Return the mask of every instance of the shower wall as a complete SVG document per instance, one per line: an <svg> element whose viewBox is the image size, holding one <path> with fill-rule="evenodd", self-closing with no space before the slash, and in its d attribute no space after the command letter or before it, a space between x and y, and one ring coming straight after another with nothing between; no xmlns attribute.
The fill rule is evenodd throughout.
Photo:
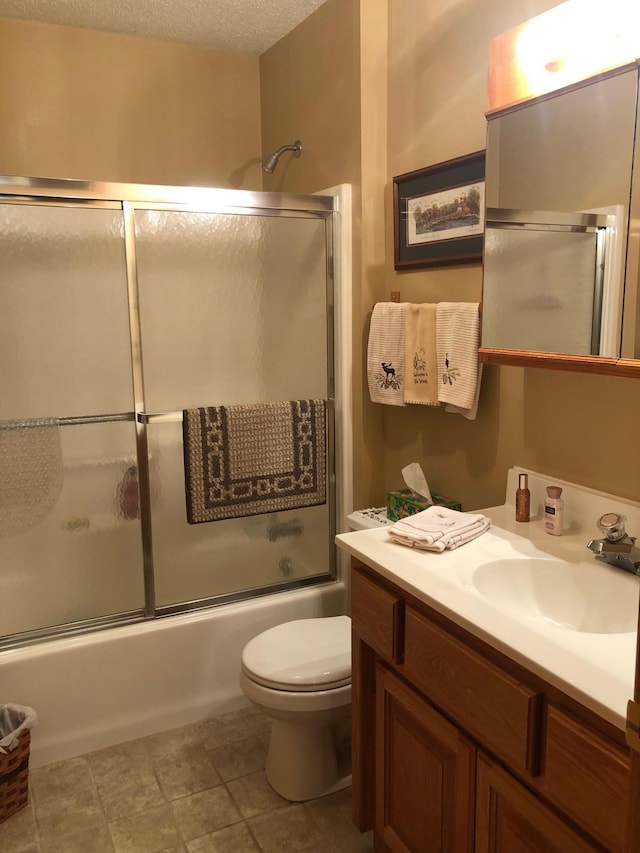
<svg viewBox="0 0 640 853"><path fill-rule="evenodd" d="M16 533L3 535L0 501L0 624L5 643L169 613L335 578L335 456L333 418L333 199L168 188L156 199L158 189L128 185L46 184L41 196L34 180L11 179L0 201L0 359L4 367L0 379L0 450L4 426L21 427L26 440L37 433L32 419L57 419L62 461L62 488L55 507L41 520ZM188 407L269 402L306 398L327 399L328 495L324 505L195 525L186 523L181 415ZM11 473L20 480L19 461L0 456L0 475Z"/></svg>

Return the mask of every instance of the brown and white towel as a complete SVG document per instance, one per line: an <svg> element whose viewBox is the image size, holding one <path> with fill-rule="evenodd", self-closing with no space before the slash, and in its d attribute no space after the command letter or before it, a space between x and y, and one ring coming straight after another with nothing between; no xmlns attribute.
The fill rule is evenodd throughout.
<svg viewBox="0 0 640 853"><path fill-rule="evenodd" d="M437 304L436 323L438 374L438 398L441 403L466 411L471 416L476 405L480 379L478 353L480 334L479 307L477 303L455 303L443 302Z"/></svg>
<svg viewBox="0 0 640 853"><path fill-rule="evenodd" d="M367 373L370 397L373 402L404 407L405 367L405 322L407 303L384 302L376 304L373 309L369 331L367 365Z"/></svg>
<svg viewBox="0 0 640 853"><path fill-rule="evenodd" d="M423 303L425 304L408 304L406 311L405 338L405 382L404 399L405 403L439 406L438 393L438 369L436 347L436 304Z"/></svg>
<svg viewBox="0 0 640 853"><path fill-rule="evenodd" d="M317 505L326 503L325 412L326 401L322 400L296 400L283 402L188 409L183 412L184 459L187 520L192 524Z"/></svg>

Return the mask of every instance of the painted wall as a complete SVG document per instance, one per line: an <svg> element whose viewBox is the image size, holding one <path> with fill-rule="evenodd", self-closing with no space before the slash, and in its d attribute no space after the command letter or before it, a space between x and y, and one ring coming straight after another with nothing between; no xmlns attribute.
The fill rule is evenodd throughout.
<svg viewBox="0 0 640 853"><path fill-rule="evenodd" d="M354 500L357 507L368 503L372 494L384 491L382 413L369 402L363 382L363 355L366 351L366 330L362 317L375 301L382 297L384 276L384 223L381 202L386 176L386 83L387 17L386 0L328 0L315 13L260 57L263 155L300 138L303 148L300 159L285 152L272 176L264 175L265 190L311 193L345 182L353 186L353 366Z"/></svg>
<svg viewBox="0 0 640 853"><path fill-rule="evenodd" d="M261 189L259 73L257 57L70 27L0 18L0 173L91 180L183 185L209 185L243 189Z"/></svg>
<svg viewBox="0 0 640 853"><path fill-rule="evenodd" d="M384 407L385 482L390 489L401 485L401 468L410 461L420 461L433 489L460 498L466 510L503 502L506 468L516 464L633 499L640 499L640 446L635 438L640 410L640 386L637 381L532 369L490 366L485 368L478 417L474 422L439 410ZM393 176L484 148L488 42L492 37L558 4L544 0L515 3L510 0L441 0L432 4L418 0L389 0L388 168L386 201L388 290L400 290L402 299L415 302L446 301L478 301L481 293L481 270L479 266L397 273L393 271L391 183Z"/></svg>

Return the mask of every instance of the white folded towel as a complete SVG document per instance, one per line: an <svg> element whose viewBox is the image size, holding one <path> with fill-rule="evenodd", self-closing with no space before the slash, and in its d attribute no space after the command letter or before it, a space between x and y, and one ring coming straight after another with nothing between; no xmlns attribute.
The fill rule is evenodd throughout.
<svg viewBox="0 0 640 853"><path fill-rule="evenodd" d="M420 512L402 519L389 528L389 534L394 542L407 546L430 551L441 552L454 549L478 537L488 529L491 523L489 518L481 514L464 513L441 506L432 506Z"/></svg>
<svg viewBox="0 0 640 853"><path fill-rule="evenodd" d="M438 373L438 398L441 403L448 404L464 410L472 410L477 402L479 375L478 351L480 336L480 328L479 307L477 303L450 303L445 302L437 304L436 319Z"/></svg>
<svg viewBox="0 0 640 853"><path fill-rule="evenodd" d="M387 303L376 303L373 309L370 326L368 344L367 373L370 397L373 402L399 406L404 406L405 360L405 319L407 303Z"/></svg>

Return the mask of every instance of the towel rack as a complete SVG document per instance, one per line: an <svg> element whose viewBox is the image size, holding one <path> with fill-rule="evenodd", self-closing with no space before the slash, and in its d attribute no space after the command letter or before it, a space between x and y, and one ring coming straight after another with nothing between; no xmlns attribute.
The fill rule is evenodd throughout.
<svg viewBox="0 0 640 853"><path fill-rule="evenodd" d="M131 422L135 421L135 412L124 412L118 413L99 415L88 415L46 419L47 418L0 421L0 430L6 430L28 428L40 426L38 421L41 421L43 426L47 420L56 423L60 426L69 426L87 424L107 423L127 421Z"/></svg>
<svg viewBox="0 0 640 853"><path fill-rule="evenodd" d="M178 411L149 413L138 412L137 416L137 422L146 424L159 423L183 422L183 410ZM328 398L326 402L329 410L331 410L335 404L335 398Z"/></svg>

